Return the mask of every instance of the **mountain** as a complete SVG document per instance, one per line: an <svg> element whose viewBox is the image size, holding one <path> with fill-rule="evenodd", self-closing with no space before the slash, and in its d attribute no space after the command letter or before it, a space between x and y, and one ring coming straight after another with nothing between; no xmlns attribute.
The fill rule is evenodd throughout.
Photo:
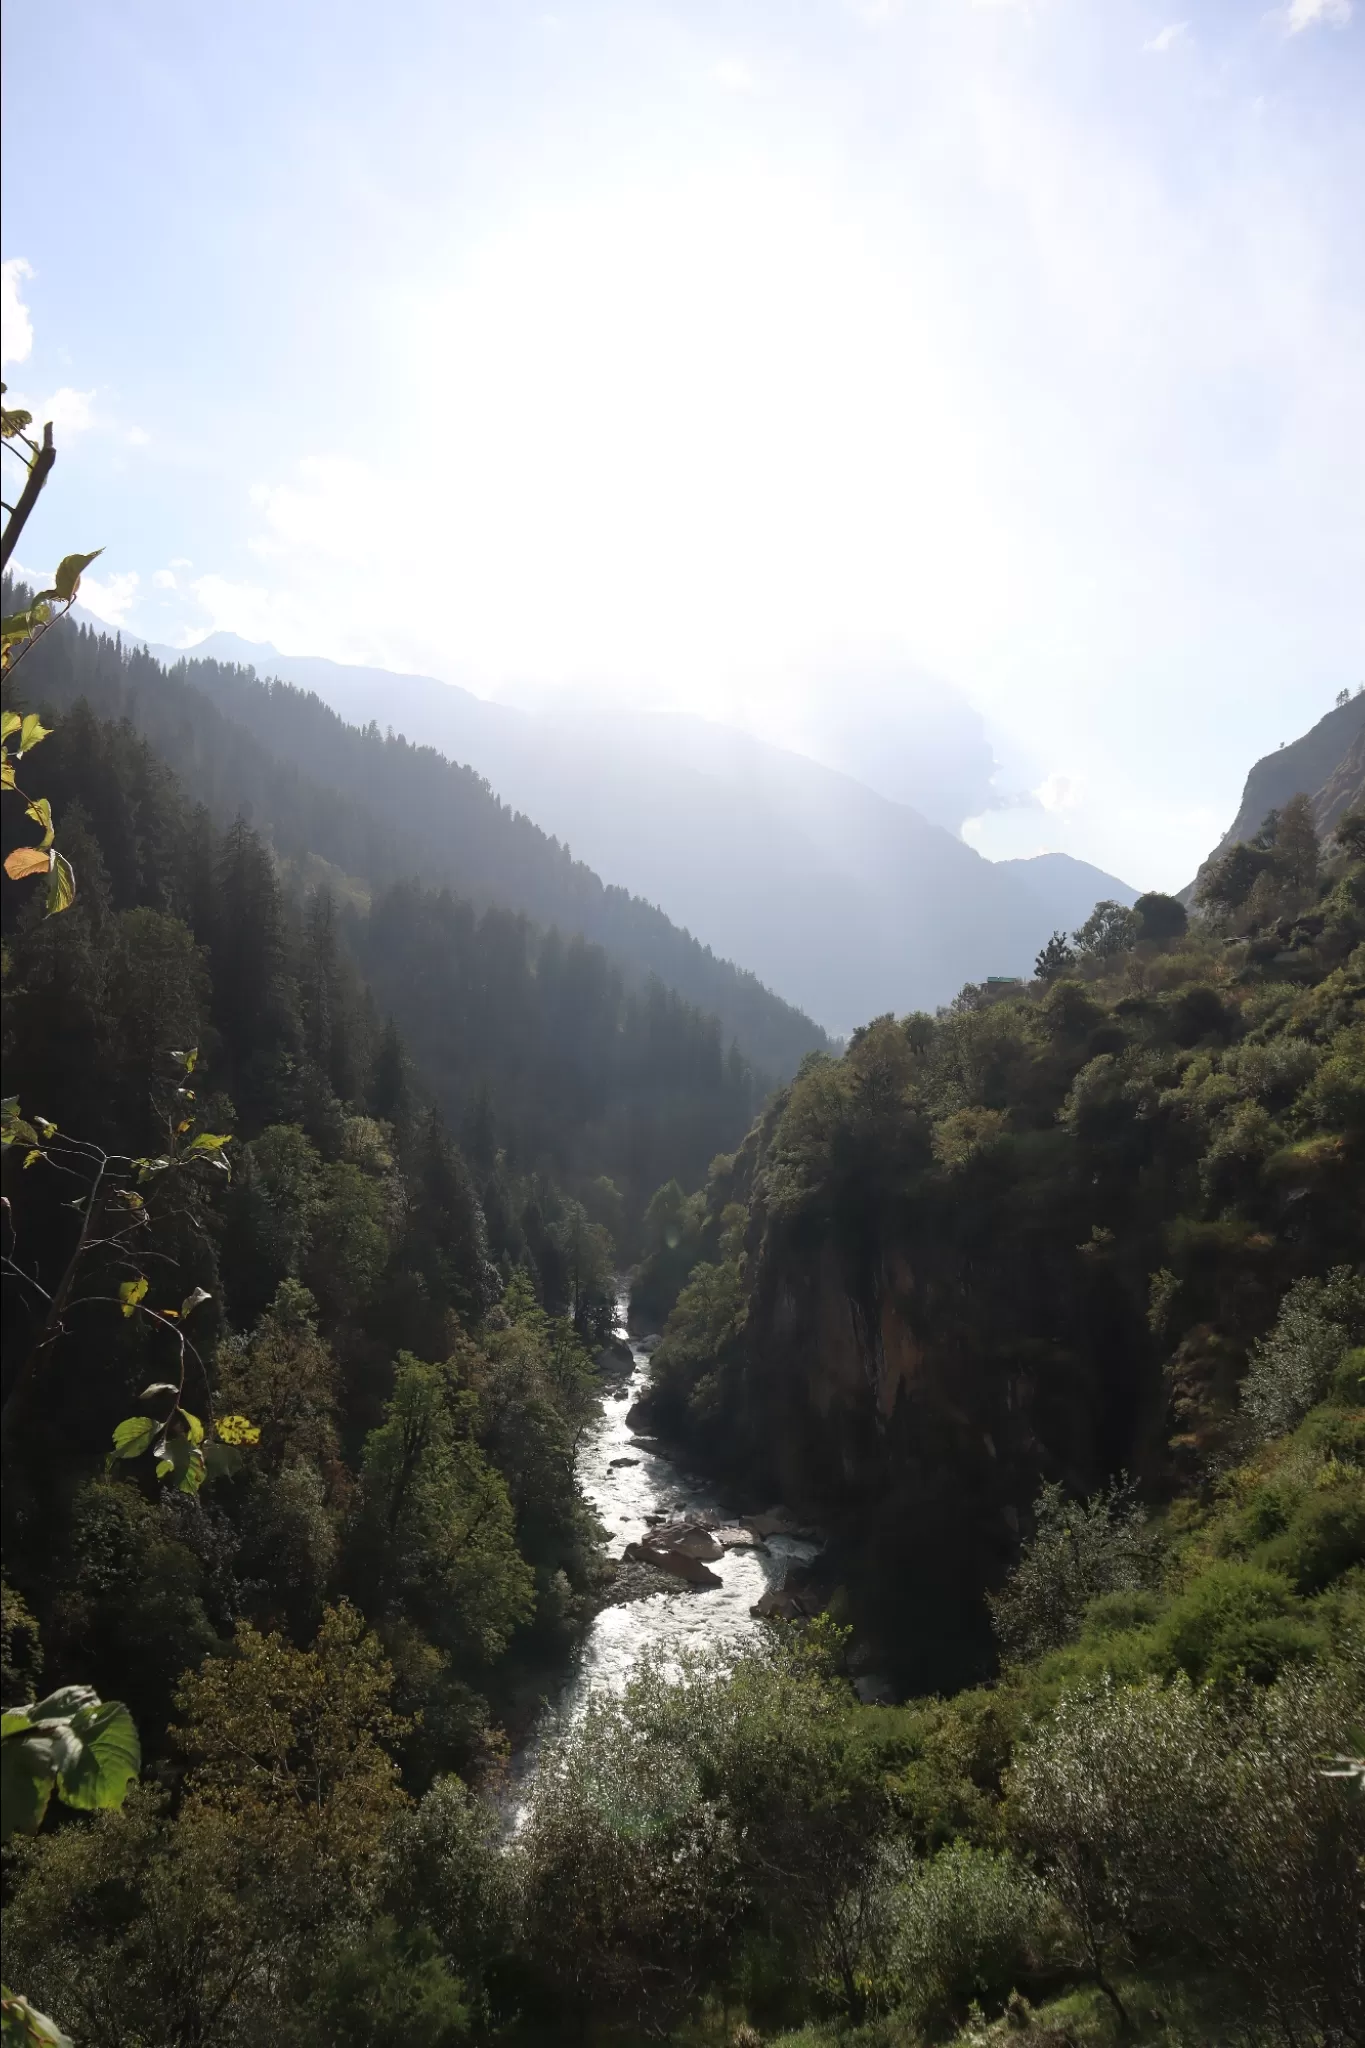
<svg viewBox="0 0 1365 2048"><path fill-rule="evenodd" d="M64 622L42 637L24 660L23 685L27 699L62 713L84 696L101 717L127 717L151 742L191 795L221 822L240 812L267 833L278 855L310 872L321 862L339 893L363 897L413 878L454 889L478 910L496 906L598 942L622 968L628 984L641 989L652 975L690 1004L718 1018L722 1035L770 1080L792 1073L807 1052L830 1045L825 1032L745 970L718 956L641 898L609 885L559 842L498 799L482 776L422 745L347 723L316 696L286 683L261 683L251 670L196 658L169 669L143 645L119 646L105 633Z"/></svg>
<svg viewBox="0 0 1365 2048"><path fill-rule="evenodd" d="M1140 892L1094 865L1057 851L1028 857L1001 861L995 866L1012 871L1037 897L1039 903L1057 914L1057 929L1073 929L1086 918L1099 900L1109 899L1131 907Z"/></svg>
<svg viewBox="0 0 1365 2048"><path fill-rule="evenodd" d="M1281 809L1294 795L1306 794L1313 800L1314 816L1320 834L1327 835L1344 812L1365 803L1365 690L1338 703L1300 738L1259 759L1248 773L1238 814L1184 893L1184 898L1191 901L1208 866L1230 847L1253 838L1270 812Z"/></svg>
<svg viewBox="0 0 1365 2048"><path fill-rule="evenodd" d="M184 673L193 682L202 661L231 662L315 692L345 718L379 722L473 767L508 805L534 819L610 883L645 897L723 958L742 961L765 983L835 1033L846 1033L871 1015L936 1007L990 974L1026 974L1051 931L1077 925L1100 895L1133 901L1128 885L1063 855L992 864L945 827L846 774L727 726L686 715L577 710L534 714L487 701L435 679L276 653L275 649L219 633L196 647Z"/></svg>

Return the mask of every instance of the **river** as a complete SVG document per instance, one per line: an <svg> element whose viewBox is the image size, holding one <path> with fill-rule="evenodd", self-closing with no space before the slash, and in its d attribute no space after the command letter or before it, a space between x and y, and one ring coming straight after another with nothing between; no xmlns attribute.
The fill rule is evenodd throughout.
<svg viewBox="0 0 1365 2048"><path fill-rule="evenodd" d="M668 1656L688 1649L740 1647L764 1627L749 1611L769 1587L780 1586L791 1563L811 1560L818 1546L800 1538L772 1535L763 1548L729 1549L707 1566L722 1584L697 1590L687 1586L604 1607L592 1618L560 1689L547 1700L534 1732L514 1766L514 1778L523 1782L533 1767L538 1742L549 1727L574 1721L595 1689L622 1690L635 1663L647 1652ZM607 1531L607 1554L619 1560L626 1544L641 1539L655 1517L672 1521L710 1514L731 1520L740 1505L716 1492L661 1453L640 1447L625 1416L649 1383L651 1338L632 1339L627 1332L628 1288L618 1296L617 1336L630 1344L631 1374L607 1388L599 1416L581 1442L576 1470L581 1488Z"/></svg>

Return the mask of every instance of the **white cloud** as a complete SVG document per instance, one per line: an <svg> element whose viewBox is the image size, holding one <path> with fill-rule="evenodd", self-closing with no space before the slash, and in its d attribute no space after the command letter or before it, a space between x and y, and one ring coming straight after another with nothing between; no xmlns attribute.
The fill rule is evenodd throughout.
<svg viewBox="0 0 1365 2048"><path fill-rule="evenodd" d="M1167 54L1171 49L1189 40L1189 24L1186 20L1169 23L1142 46L1146 52L1161 55Z"/></svg>
<svg viewBox="0 0 1365 2048"><path fill-rule="evenodd" d="M29 311L20 296L21 281L33 277L32 267L23 258L13 258L0 265L0 362L7 364L26 361L32 349L33 333Z"/></svg>
<svg viewBox="0 0 1365 2048"><path fill-rule="evenodd" d="M86 573L81 580L79 597L83 607L107 624L116 627L123 625L137 595L140 579L137 571L129 571L98 578Z"/></svg>
<svg viewBox="0 0 1365 2048"><path fill-rule="evenodd" d="M1049 776L1031 793L1046 812L1059 813L1075 809L1081 801L1081 787L1075 779L1058 773Z"/></svg>
<svg viewBox="0 0 1365 2048"><path fill-rule="evenodd" d="M155 588L166 590L173 590L178 587L176 575L171 568L157 569L152 575L152 583Z"/></svg>
<svg viewBox="0 0 1365 2048"><path fill-rule="evenodd" d="M1294 35L1313 27L1324 25L1345 27L1353 16L1353 0L1291 0L1285 16L1287 34Z"/></svg>
<svg viewBox="0 0 1365 2048"><path fill-rule="evenodd" d="M51 421L56 433L69 435L87 430L95 423L91 404L96 395L94 390L82 391L69 387L61 387L51 395L42 408L42 419Z"/></svg>
<svg viewBox="0 0 1365 2048"><path fill-rule="evenodd" d="M726 58L714 64L712 76L724 91L739 94L751 92L754 88L754 77L749 67L741 60L734 58Z"/></svg>

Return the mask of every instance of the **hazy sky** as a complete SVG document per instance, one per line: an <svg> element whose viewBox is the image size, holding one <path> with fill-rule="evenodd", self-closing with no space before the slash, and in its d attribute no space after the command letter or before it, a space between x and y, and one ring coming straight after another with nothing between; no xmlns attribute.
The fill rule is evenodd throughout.
<svg viewBox="0 0 1365 2048"><path fill-rule="evenodd" d="M38 570L71 547L108 546L86 597L105 616L164 642L224 627L286 649L423 670L490 692L575 686L729 717L798 743L829 715L862 720L871 754L903 743L896 676L940 677L984 715L1008 794L1035 794L966 828L991 854L1065 848L1148 886L1182 883L1233 813L1249 761L1308 724L1365 675L1365 63L1351 0L1143 4L1120 0L810 0L535 5L145 0L8 0L4 203L6 374L13 397L58 420L59 469L20 554Z"/></svg>

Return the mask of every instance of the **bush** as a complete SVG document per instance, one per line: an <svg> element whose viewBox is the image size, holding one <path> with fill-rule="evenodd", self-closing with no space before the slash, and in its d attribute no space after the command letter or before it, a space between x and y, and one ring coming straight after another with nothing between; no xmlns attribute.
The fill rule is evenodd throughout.
<svg viewBox="0 0 1365 2048"><path fill-rule="evenodd" d="M381 1917L327 1968L310 2002L310 2014L294 2038L317 2048L455 2048L471 2039L470 2016L459 1981L451 1975L434 1936L424 1927L402 1930L392 1919Z"/></svg>
<svg viewBox="0 0 1365 2048"><path fill-rule="evenodd" d="M1020 1979L1036 1968L1050 1918L1056 1916L1045 1888L1029 1867L1008 1851L996 1853L959 1841L919 1865L899 1893L893 1952L895 1971L905 1985L910 2005L925 2024L936 2025L962 2014L973 2000L989 2010L1001 2008Z"/></svg>
<svg viewBox="0 0 1365 2048"><path fill-rule="evenodd" d="M1283 2043L1360 2040L1365 2022L1365 1955L1358 1933L1365 1902L1365 1802L1353 1784L1326 1776L1323 1759L1360 1743L1365 1709L1365 1645L1357 1638L1338 1663L1285 1669L1271 1687L1241 1693L1230 1707L1181 1676L1171 1686L1100 1687L1067 1695L1020 1751L1010 1785L1013 1820L1020 1842L1037 1853L1069 1914L1080 1959L1121 2012L1110 1972L1126 1955L1146 1964L1182 1958L1227 1980L1229 2021L1240 2011Z"/></svg>
<svg viewBox="0 0 1365 2048"><path fill-rule="evenodd" d="M1045 1485L1034 1507L1035 1531L1001 1592L988 1598L994 1627L1005 1653L1018 1660L1033 1657L1058 1646L1075 1634L1088 1604L1105 1593L1136 1593L1153 1584L1160 1568L1160 1544L1130 1483L1123 1482L1082 1502L1067 1502L1061 1485Z"/></svg>
<svg viewBox="0 0 1365 2048"><path fill-rule="evenodd" d="M1169 1674L1179 1671L1197 1682L1207 1677L1216 1662L1224 1672L1238 1669L1241 1648L1271 1640L1260 1633L1265 1623L1286 1617L1293 1605L1292 1589L1283 1577L1258 1566L1230 1560L1213 1560L1169 1609L1160 1626L1158 1656Z"/></svg>
<svg viewBox="0 0 1365 2048"><path fill-rule="evenodd" d="M1287 1291L1270 1335L1254 1347L1241 1392L1242 1412L1251 1435L1262 1441L1292 1429L1327 1392L1350 1347L1365 1339L1365 1281L1344 1265L1324 1277L1299 1280Z"/></svg>

